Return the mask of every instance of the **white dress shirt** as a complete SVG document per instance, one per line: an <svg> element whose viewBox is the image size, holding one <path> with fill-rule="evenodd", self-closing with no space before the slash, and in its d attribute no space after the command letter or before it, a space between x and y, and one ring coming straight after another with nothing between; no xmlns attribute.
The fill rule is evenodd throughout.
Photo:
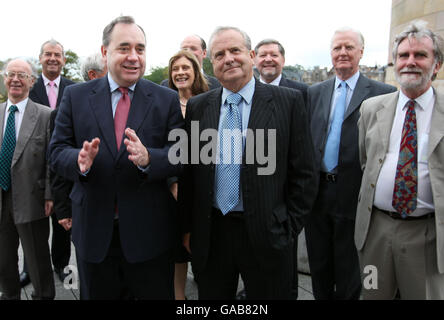
<svg viewBox="0 0 444 320"><path fill-rule="evenodd" d="M431 186L428 168L428 161L427 156L430 127L433 108L435 101L435 97L432 86L424 94L415 99L415 108L417 127L417 137L418 141L417 156L418 163L417 172L418 176L417 195L417 209L409 216L420 216L434 211L434 206ZM394 212L395 210L392 205L392 201L398 160L400 147L401 138L406 111L406 104L410 99L400 91L394 119L390 136L389 147L376 184L374 205L380 209Z"/></svg>
<svg viewBox="0 0 444 320"><path fill-rule="evenodd" d="M272 82L268 83L264 80L263 79L261 75L260 78L261 79L259 79L261 83L266 84L277 86L279 86L280 81L281 81L282 76L282 72L278 77L275 78Z"/></svg>
<svg viewBox="0 0 444 320"><path fill-rule="evenodd" d="M54 80L53 80L55 84L54 89L56 93L56 98L58 99L59 88L60 86L61 77L60 75ZM42 72L42 76L44 83L47 95L49 98L49 93L50 87L49 82L50 84L50 80L44 76L44 75Z"/></svg>
<svg viewBox="0 0 444 320"><path fill-rule="evenodd" d="M9 109L11 105L16 105L18 109L19 110L15 112L15 124L16 138L16 142L18 139L19 133L23 117L28 100L28 98L26 98L20 102L15 104L13 103L8 99L7 104L5 110L4 120L3 127L3 137L6 129L7 120L9 115Z"/></svg>

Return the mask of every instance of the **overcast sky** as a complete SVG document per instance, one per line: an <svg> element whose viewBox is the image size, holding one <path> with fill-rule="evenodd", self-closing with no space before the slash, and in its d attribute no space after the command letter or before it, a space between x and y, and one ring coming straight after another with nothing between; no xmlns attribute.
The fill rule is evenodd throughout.
<svg viewBox="0 0 444 320"><path fill-rule="evenodd" d="M228 25L236 26L247 32L251 39L253 47L256 43L265 38L274 38L280 41L286 49L286 65L300 64L306 68L316 66L331 67L329 51L330 40L334 30L346 26L360 30L365 38L365 52L360 64L371 65L387 65L391 11L391 0L257 0L250 1L238 0L158 0L154 1L144 0L59 0L10 0L1 2L2 17L0 21L1 39L0 60L16 57L38 57L41 44L52 37L62 43L66 49L71 49L83 58L100 50L102 31L106 24L119 15L132 15L138 24L143 27L147 35L147 74L151 67L166 66L170 57L178 51L181 40L187 35L195 33L203 37L207 42L212 32L217 26Z"/></svg>

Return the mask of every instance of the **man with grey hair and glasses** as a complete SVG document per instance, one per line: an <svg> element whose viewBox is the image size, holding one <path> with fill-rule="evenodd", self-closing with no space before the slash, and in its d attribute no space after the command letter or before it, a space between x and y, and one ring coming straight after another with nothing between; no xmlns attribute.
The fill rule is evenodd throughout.
<svg viewBox="0 0 444 320"><path fill-rule="evenodd" d="M444 141L444 94L433 89L432 83L443 64L444 41L442 37L426 27L426 22L416 21L408 25L395 39L393 50L394 71L400 90L393 93L369 99L362 104L359 122L359 143L361 167L364 171L357 210L355 240L359 254L363 283L363 299L394 299L398 291L402 300L444 299L444 227L442 222L444 218Z"/></svg>
<svg viewBox="0 0 444 320"><path fill-rule="evenodd" d="M359 163L357 122L362 101L370 97L395 91L395 87L369 79L359 72L359 64L364 52L364 38L360 32L349 28L342 28L333 33L330 53L336 76L328 80L309 87L307 108L311 119L311 130L315 152L315 162L319 178L319 187L316 201L305 228L309 263L312 280L314 299L327 300L359 299L361 286L358 257L354 242L354 227L358 195L362 173Z"/></svg>
<svg viewBox="0 0 444 320"><path fill-rule="evenodd" d="M91 55L86 58L81 67L81 73L84 80L85 81L87 81L103 77L107 72L107 68L105 64L104 63L102 55L100 53L96 53L96 54Z"/></svg>
<svg viewBox="0 0 444 320"><path fill-rule="evenodd" d="M45 106L34 102L29 97L29 92L35 80L31 65L27 62L20 59L15 59L5 64L4 81L8 94L8 101L0 104L0 140L1 144L0 153L0 300L21 299L18 264L18 250L20 241L27 260L30 277L34 288L32 299L54 299L55 291L48 240L50 230L48 218L52 213L53 203L49 180L49 169L47 164L46 153L50 137L49 127L51 110Z"/></svg>

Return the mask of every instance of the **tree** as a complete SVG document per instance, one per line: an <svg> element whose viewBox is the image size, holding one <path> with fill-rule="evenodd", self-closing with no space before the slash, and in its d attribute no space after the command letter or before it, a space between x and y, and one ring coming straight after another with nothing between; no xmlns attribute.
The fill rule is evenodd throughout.
<svg viewBox="0 0 444 320"><path fill-rule="evenodd" d="M168 67L162 67L158 66L158 67L151 68L151 73L148 75L144 76L144 78L158 84L160 84L162 80L166 79L168 76Z"/></svg>
<svg viewBox="0 0 444 320"><path fill-rule="evenodd" d="M203 70L205 74L212 76L214 76L213 67L211 62L209 58L204 58L203 61Z"/></svg>
<svg viewBox="0 0 444 320"><path fill-rule="evenodd" d="M75 82L79 82L83 80L82 79L80 72L80 67L79 58L77 54L73 51L68 49L65 53L66 61L65 65L62 70L62 76L63 76Z"/></svg>

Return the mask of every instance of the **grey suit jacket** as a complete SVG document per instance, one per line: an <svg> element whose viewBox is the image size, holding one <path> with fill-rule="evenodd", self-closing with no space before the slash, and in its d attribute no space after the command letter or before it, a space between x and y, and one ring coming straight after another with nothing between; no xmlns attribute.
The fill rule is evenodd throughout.
<svg viewBox="0 0 444 320"><path fill-rule="evenodd" d="M358 194L361 183L361 178L362 174L359 162L358 141L358 129L357 124L359 117L359 111L362 101L370 97L396 91L395 87L379 82L370 79L361 74L358 80L349 104L345 113L342 128L337 171L338 177L337 182L338 188L337 209L332 214L338 216L353 219L355 218ZM308 87L307 104L310 120L310 124L315 154L315 162L318 172L321 171L321 166L328 134L328 124L331 107L331 101L333 94L335 78Z"/></svg>
<svg viewBox="0 0 444 320"><path fill-rule="evenodd" d="M355 230L355 242L358 250L362 250L365 244L369 228L376 183L388 149L391 130L398 98L400 92L396 92L366 100L361 107L361 116L359 120L359 144L361 165L364 172L358 202ZM439 272L444 274L444 156L444 94L435 91L436 99L432 116L427 155L429 171L435 208L435 215L437 250L437 259Z"/></svg>
<svg viewBox="0 0 444 320"><path fill-rule="evenodd" d="M49 172L46 157L46 152L50 137L50 127L49 129L51 109L46 106L38 104L29 99L25 109L11 165L11 186L13 206L13 217L16 224L29 222L41 219L45 217L45 213L44 206L45 200L52 200L49 182ZM0 105L0 148L3 141L3 132L6 102ZM2 216L1 208L2 196L0 192L0 220Z"/></svg>

